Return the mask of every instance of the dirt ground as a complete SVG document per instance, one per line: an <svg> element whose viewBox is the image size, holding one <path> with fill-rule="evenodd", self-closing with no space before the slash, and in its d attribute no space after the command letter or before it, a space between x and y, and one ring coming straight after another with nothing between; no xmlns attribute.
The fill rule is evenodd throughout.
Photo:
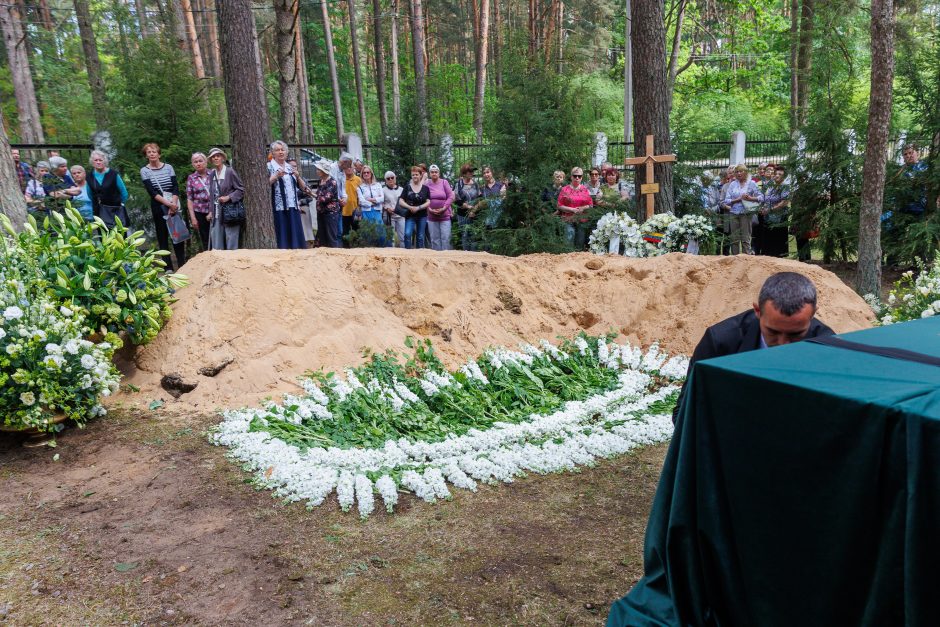
<svg viewBox="0 0 940 627"><path fill-rule="evenodd" d="M611 601L626 593L642 574L642 536L667 445L647 448L577 473L525 478L508 485L484 486L476 494L454 489L454 500L430 505L404 494L394 516L378 510L365 522L339 511L335 499L310 512L300 503L286 505L246 483L246 474L206 440L205 430L218 420L214 415L171 414L163 408L153 411L119 410L81 430L71 428L59 437L57 448L24 449L16 437L0 434L0 596L0 624L21 625L119 624L436 625L460 623L584 625L603 623Z"/></svg>

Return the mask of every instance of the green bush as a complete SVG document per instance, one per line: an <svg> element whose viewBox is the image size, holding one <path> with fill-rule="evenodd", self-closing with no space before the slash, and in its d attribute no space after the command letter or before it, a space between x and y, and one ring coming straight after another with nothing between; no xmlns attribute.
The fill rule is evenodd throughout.
<svg viewBox="0 0 940 627"><path fill-rule="evenodd" d="M16 243L36 262L47 284L50 294L66 307L79 308L85 312L88 324L94 331L106 334L109 342L119 344L116 334L126 332L133 344L145 344L153 339L171 314L169 306L173 301L173 290L188 284L184 275L163 273L166 264L159 257L170 254L165 251L139 250L145 243L142 230L128 234L122 227L108 230L98 217L95 222L86 222L74 209L68 208L65 216L54 212L45 221L42 230L31 217L23 231L14 235ZM13 235L12 226L5 220L6 229Z"/></svg>

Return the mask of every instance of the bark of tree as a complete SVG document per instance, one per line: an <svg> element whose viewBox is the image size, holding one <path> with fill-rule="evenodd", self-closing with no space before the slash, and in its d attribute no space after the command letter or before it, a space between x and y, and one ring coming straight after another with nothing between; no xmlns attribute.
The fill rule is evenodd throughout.
<svg viewBox="0 0 940 627"><path fill-rule="evenodd" d="M501 88L503 83L502 76L502 62L501 55L503 43L503 30L502 13L500 9L500 2L497 0L492 3L493 22L493 53L492 57L495 68L495 83L498 88Z"/></svg>
<svg viewBox="0 0 940 627"><path fill-rule="evenodd" d="M399 29L398 12L400 7L399 0L392 0L392 27L390 35L390 49L392 68L392 90L393 112L395 123L398 124L400 120L400 72L398 52Z"/></svg>
<svg viewBox="0 0 940 627"><path fill-rule="evenodd" d="M382 12L380 0L373 0L373 20L374 56L376 71L376 85L380 117L381 132L383 138L388 137L388 114L386 98L386 80L384 48L381 25L381 16Z"/></svg>
<svg viewBox="0 0 940 627"><path fill-rule="evenodd" d="M48 31L53 31L55 28L52 18L51 12L49 7L48 0L39 0L38 6L43 28L44 28Z"/></svg>
<svg viewBox="0 0 940 627"><path fill-rule="evenodd" d="M800 0L790 0L790 70L791 74L790 79L790 132L793 133L798 129L799 123L798 109L799 105L798 95L799 91L798 67L799 59L799 26Z"/></svg>
<svg viewBox="0 0 940 627"><path fill-rule="evenodd" d="M182 8L181 0L167 0L166 25L167 29L174 37L180 49L184 50L191 59L194 58L192 47L186 30L184 14Z"/></svg>
<svg viewBox="0 0 940 627"><path fill-rule="evenodd" d="M815 0L802 0L800 26L798 60L797 117L798 127L805 123L808 110L809 96L809 85L812 68L812 55L814 28Z"/></svg>
<svg viewBox="0 0 940 627"><path fill-rule="evenodd" d="M134 0L140 32L142 37L148 37L154 33L150 28L146 11L144 0Z"/></svg>
<svg viewBox="0 0 940 627"><path fill-rule="evenodd" d="M19 186L18 179L8 137L6 133L4 121L0 112L0 212L8 217L17 231L21 229L26 220L26 205L24 196Z"/></svg>
<svg viewBox="0 0 940 627"><path fill-rule="evenodd" d="M895 17L893 0L871 0L871 83L866 151L863 168L856 289L862 295L870 293L881 297L881 221L886 170L888 135L892 106L892 90L894 71L894 59Z"/></svg>
<svg viewBox="0 0 940 627"><path fill-rule="evenodd" d="M220 31L222 35L221 47L225 95L233 147L231 156L245 187L244 201L246 212L246 222L244 230L244 243L247 248L272 248L275 244L264 148L268 141L270 132L267 124L266 105L262 86L256 79L259 63L256 30L251 0L225 0L219 4Z"/></svg>
<svg viewBox="0 0 940 627"><path fill-rule="evenodd" d="M304 143L313 143L313 126L310 93L304 42L299 13L299 3L296 4L298 26L295 30L295 48L297 55L297 64L299 79L299 90L298 99L300 110L300 141Z"/></svg>
<svg viewBox="0 0 940 627"><path fill-rule="evenodd" d="M21 141L28 143L44 143L44 137L34 83L32 78L27 50L27 43L20 11L14 4L10 3L5 5L0 5L0 28L2 28L5 47L12 80L17 107Z"/></svg>
<svg viewBox="0 0 940 627"><path fill-rule="evenodd" d="M87 0L72 0L76 14L85 61L88 82L90 88L97 130L104 130L108 128L108 108L104 82L102 76L101 66L89 6Z"/></svg>
<svg viewBox="0 0 940 627"><path fill-rule="evenodd" d="M205 0L206 17L208 38L207 48L208 48L214 68L214 85L217 87L221 86L222 69L219 34L218 31L218 18L217 5L215 0Z"/></svg>
<svg viewBox="0 0 940 627"><path fill-rule="evenodd" d="M297 18L297 0L274 0L277 60L280 94L280 108L281 136L289 145L298 142L299 69L297 62L296 38L298 25Z"/></svg>
<svg viewBox="0 0 940 627"><path fill-rule="evenodd" d="M634 116L635 155L645 152L645 135L653 135L657 154L667 154L671 152L671 143L669 119L670 107L666 61L664 10L662 2L635 2L632 6L632 65L634 84L640 86L634 93ZM672 163L655 165L655 178L661 190L655 196L655 213L661 213L674 210ZM653 182L645 180L645 169L637 166L637 193L640 183Z"/></svg>
<svg viewBox="0 0 940 627"><path fill-rule="evenodd" d="M412 36L416 91L416 104L421 132L421 141L425 144L429 143L430 139L427 104L427 92L426 79L424 17L423 12L422 0L411 0L412 14Z"/></svg>
<svg viewBox="0 0 940 627"><path fill-rule="evenodd" d="M327 53L331 82L334 112L336 125L337 141L342 143L344 135L344 128L341 101L341 95L334 50L332 38L332 31L327 2L321 2L321 12L324 26L325 44Z"/></svg>
<svg viewBox="0 0 940 627"><path fill-rule="evenodd" d="M178 4L180 8L189 46L192 56L196 78L202 80L206 78L206 71L201 48L197 32L194 14L192 4L189 0L179 0Z"/></svg>
<svg viewBox="0 0 940 627"><path fill-rule="evenodd" d="M474 100L474 110L473 123L476 134L476 143L483 143L483 127L484 105L487 65L489 22L490 9L488 0L479 0L479 34L476 43L476 70Z"/></svg>
<svg viewBox="0 0 940 627"><path fill-rule="evenodd" d="M358 31L356 17L355 4L354 0L347 0L349 16L350 32L350 41L354 71L354 76L359 116L361 137L364 144L369 144L368 134L368 130L364 97L364 91L361 72L358 39Z"/></svg>
<svg viewBox="0 0 940 627"><path fill-rule="evenodd" d="M669 82L667 86L667 91L670 99L669 108L671 109L676 79L679 72L678 60L681 44L681 39L685 14L687 6L687 0L679 0L677 11L675 28L672 41L668 73Z"/></svg>

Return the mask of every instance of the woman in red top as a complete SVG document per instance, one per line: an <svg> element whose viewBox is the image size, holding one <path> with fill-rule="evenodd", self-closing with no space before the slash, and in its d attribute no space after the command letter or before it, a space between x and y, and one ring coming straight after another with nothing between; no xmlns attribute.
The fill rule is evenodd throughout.
<svg viewBox="0 0 940 627"><path fill-rule="evenodd" d="M586 226L587 218L578 216L593 206L593 201L587 186L582 184L583 176L583 170L579 167L574 167L571 171L571 183L562 188L558 197L558 213L567 224L567 236L569 244L573 245L576 250L580 250L585 247L586 239Z"/></svg>

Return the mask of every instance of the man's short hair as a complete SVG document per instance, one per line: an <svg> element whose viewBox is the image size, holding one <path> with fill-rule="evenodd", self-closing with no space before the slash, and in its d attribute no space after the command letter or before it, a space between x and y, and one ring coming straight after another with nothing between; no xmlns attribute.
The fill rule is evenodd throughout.
<svg viewBox="0 0 940 627"><path fill-rule="evenodd" d="M775 308L786 316L791 316L800 311L809 303L815 311L817 304L817 294L816 289L812 282L802 274L791 272L781 272L772 275L765 281L759 293L758 300L758 306L763 311L764 304L769 301L773 302Z"/></svg>

